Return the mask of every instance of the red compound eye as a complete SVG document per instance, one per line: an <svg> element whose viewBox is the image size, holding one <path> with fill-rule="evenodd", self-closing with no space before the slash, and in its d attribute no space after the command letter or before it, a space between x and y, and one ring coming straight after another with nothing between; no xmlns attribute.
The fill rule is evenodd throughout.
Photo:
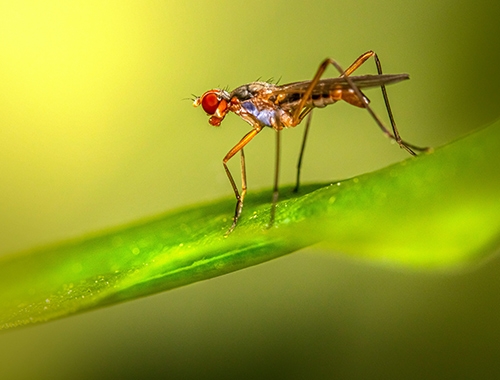
<svg viewBox="0 0 500 380"><path fill-rule="evenodd" d="M208 94L204 96L201 102L202 106L204 110L207 114L211 115L215 114L216 111L219 105L220 101L218 97L215 93L208 93Z"/></svg>

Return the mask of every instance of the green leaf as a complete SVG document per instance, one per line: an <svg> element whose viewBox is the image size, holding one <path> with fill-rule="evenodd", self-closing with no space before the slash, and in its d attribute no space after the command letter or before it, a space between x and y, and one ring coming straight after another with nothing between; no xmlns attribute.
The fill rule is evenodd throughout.
<svg viewBox="0 0 500 380"><path fill-rule="evenodd" d="M234 203L231 197L211 203L194 206L93 236L3 258L0 262L0 330L40 322L170 289L227 273L272 259L316 243L372 262L418 269L453 269L477 264L500 246L500 121L491 126L434 151L358 177L330 184L304 186L298 196L292 196L290 187L282 188L274 226L268 230L271 190L249 193L239 226L226 238L224 234L230 224Z"/></svg>

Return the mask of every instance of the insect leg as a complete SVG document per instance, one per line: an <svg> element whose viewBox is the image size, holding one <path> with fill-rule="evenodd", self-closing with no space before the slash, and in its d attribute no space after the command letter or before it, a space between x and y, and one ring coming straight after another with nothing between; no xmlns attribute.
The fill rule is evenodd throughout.
<svg viewBox="0 0 500 380"><path fill-rule="evenodd" d="M311 81L298 106L292 115L293 119L296 123L292 125L297 125L302 119L305 115L303 111L305 105L310 98L314 89L318 83L329 64L336 61L327 57L320 65L315 75ZM358 68L367 60L375 54L373 51L368 51L356 59L354 63L350 65L346 71L341 70L340 72L341 76L347 76L351 74Z"/></svg>
<svg viewBox="0 0 500 380"><path fill-rule="evenodd" d="M422 148L406 142L401 139L399 132L396 125L390 105L385 85L381 85L381 89L388 114L394 135L389 137L395 140L401 147L405 149L411 154L416 155L411 149L418 151L429 151L429 148L426 147ZM377 54L373 52L371 52L374 58L376 65L378 74L382 76L382 66Z"/></svg>
<svg viewBox="0 0 500 380"><path fill-rule="evenodd" d="M381 89L386 107L393 131L393 135L388 136L396 141L397 141L399 145L403 144L403 148L407 150L410 154L414 155L416 154L410 150L413 149L419 151L425 151L429 148L423 148L413 145L402 140L396 125L390 105L385 85L381 84ZM356 70L365 62L370 58L373 57L376 65L378 74L381 75L383 74L380 60L377 54L371 50L366 52L356 59L354 63L347 68L342 76L347 76L352 74ZM382 130L386 132L383 127ZM408 147L411 148L408 151ZM378 123L380 127L380 123L376 122Z"/></svg>
<svg viewBox="0 0 500 380"><path fill-rule="evenodd" d="M311 109L304 111L305 105L310 97L315 86L316 86L331 60L328 59L322 62L308 88L302 98L298 106L293 115L294 125L297 125L309 113L300 151L297 166L296 186L294 187L293 192L298 192L300 185L300 175L303 157L307 138L311 122L312 116ZM363 54L352 63L345 72L341 70L341 76L347 76L351 74L370 58L376 54L372 51L368 51Z"/></svg>
<svg viewBox="0 0 500 380"><path fill-rule="evenodd" d="M359 89L349 77L357 69L370 58L373 57L377 67L378 74L382 75L382 70L380 60L374 51L368 51L356 59L354 63L349 66L345 72L335 60L328 58L322 62L308 88L304 94L298 106L292 116L296 126L305 115L303 111L305 105L310 98L315 87L329 64L333 65L341 75L339 76L344 77L355 94L361 101L364 108L365 107L376 123L386 136L396 141L398 145L412 155L416 155L412 149L419 151L427 151L430 149L419 147L402 140L397 129L388 98L387 92L385 86L381 85L382 93L391 124L393 133L389 130L371 108L368 101L363 95Z"/></svg>
<svg viewBox="0 0 500 380"><path fill-rule="evenodd" d="M377 55L372 51L371 50L366 52L359 57L347 68L343 74L347 76L350 75L356 70L370 58Z"/></svg>
<svg viewBox="0 0 500 380"><path fill-rule="evenodd" d="M253 139L260 131L260 129L253 129L243 137L226 155L223 160L223 165L234 192L237 200L232 224L229 229L226 233L226 236L230 234L235 228L242 211L244 198L246 194L247 190L245 160L243 149L245 145ZM232 175L226 163L239 151L241 152L241 178L242 182L241 187L241 193L240 193Z"/></svg>
<svg viewBox="0 0 500 380"><path fill-rule="evenodd" d="M296 184L293 190L294 193L297 193L299 189L300 183L300 177L302 162L303 157L305 149L306 142L312 118L312 109L309 113L307 120L301 147L298 160L297 167Z"/></svg>
<svg viewBox="0 0 500 380"><path fill-rule="evenodd" d="M300 185L300 174L305 147L312 116L312 109L304 110L305 105L311 96L313 91L329 64L333 63L333 59L327 59L322 62L310 84L303 96L298 106L292 116L293 124L294 126L301 122L304 117L309 113L309 115L305 129L297 166L296 185L292 192L298 192ZM370 58L376 54L372 51L368 51L363 54L354 61L345 71L339 70L342 76L348 76L351 74Z"/></svg>
<svg viewBox="0 0 500 380"><path fill-rule="evenodd" d="M368 100L361 92L349 76L344 74L345 73L338 63L332 59L326 59L323 64L327 63L331 64L344 76L350 87L354 92L358 99L360 99L362 103L362 107L366 109L379 127L384 133L388 137L396 141L400 147L406 150L410 155L417 155L412 149L423 151L429 148L421 148L407 143L401 139L397 130L390 108L386 91L384 85L381 86L383 92L384 98L391 122L395 134L393 135L372 109L369 104ZM379 74L381 74L380 62L377 57Z"/></svg>
<svg viewBox="0 0 500 380"><path fill-rule="evenodd" d="M275 217L276 209L276 205L278 201L279 195L279 179L280 157L280 134L282 128L276 128L276 147L275 170L273 191L270 220L268 227L269 229L273 225Z"/></svg>

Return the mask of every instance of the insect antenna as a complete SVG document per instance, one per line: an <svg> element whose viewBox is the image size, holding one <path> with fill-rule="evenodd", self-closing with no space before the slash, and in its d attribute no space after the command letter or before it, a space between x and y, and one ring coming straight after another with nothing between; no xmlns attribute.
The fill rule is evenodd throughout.
<svg viewBox="0 0 500 380"><path fill-rule="evenodd" d="M191 94L192 98L186 98L180 99L184 101L185 100L189 100L194 102L195 100L199 98L199 97L193 94Z"/></svg>

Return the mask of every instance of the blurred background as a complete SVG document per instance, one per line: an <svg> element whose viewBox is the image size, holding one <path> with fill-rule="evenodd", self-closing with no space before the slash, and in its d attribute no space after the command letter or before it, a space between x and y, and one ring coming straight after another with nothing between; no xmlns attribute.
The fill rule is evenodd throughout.
<svg viewBox="0 0 500 380"><path fill-rule="evenodd" d="M386 73L409 72L411 80L387 88L402 137L416 145L440 146L499 118L500 3L495 2L363 0L348 2L244 1L44 1L0 2L0 254L4 255L149 217L179 207L233 194L221 165L222 156L250 129L248 125L231 114L218 129L211 126L202 110L193 108L190 98L214 87L234 87L259 79L280 78L280 83L311 79L322 59L332 57L346 67L365 51L376 50ZM382 267L333 252L306 249L277 260L225 276L120 305L0 335L0 378L9 379L205 378L362 379L371 378L498 378L500 374L500 260L496 258L465 273L432 273ZM343 103L315 112L303 169L303 182L327 182L374 170L408 157L404 152L388 142L366 112ZM246 149L249 190L272 186L274 137L271 130L262 132ZM293 183L303 126L283 132L282 183ZM366 91L378 113L385 117L380 91ZM358 73L375 73L375 63L368 61ZM326 75L338 76L332 67Z"/></svg>

